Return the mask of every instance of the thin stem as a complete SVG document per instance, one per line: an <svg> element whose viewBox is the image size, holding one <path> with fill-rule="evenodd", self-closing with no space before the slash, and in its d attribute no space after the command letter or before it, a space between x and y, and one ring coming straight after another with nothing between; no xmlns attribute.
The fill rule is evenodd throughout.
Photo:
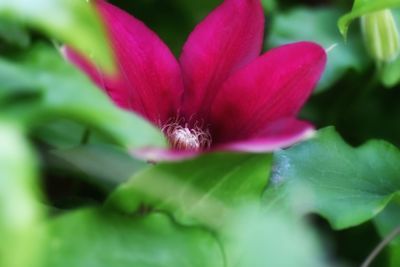
<svg viewBox="0 0 400 267"><path fill-rule="evenodd" d="M90 129L86 128L84 132L83 133L80 144L83 145L87 144L89 142L91 131L90 133Z"/></svg>
<svg viewBox="0 0 400 267"><path fill-rule="evenodd" d="M372 262L387 245L400 234L400 225L392 231L384 240L383 239L370 254L361 266L362 267L368 267Z"/></svg>

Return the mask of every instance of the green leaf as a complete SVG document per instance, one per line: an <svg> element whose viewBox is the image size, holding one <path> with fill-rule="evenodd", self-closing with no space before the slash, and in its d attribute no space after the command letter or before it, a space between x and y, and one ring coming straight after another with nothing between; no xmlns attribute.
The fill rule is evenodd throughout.
<svg viewBox="0 0 400 267"><path fill-rule="evenodd" d="M390 249L390 267L396 267L400 266L400 245L393 245Z"/></svg>
<svg viewBox="0 0 400 267"><path fill-rule="evenodd" d="M214 227L221 225L221 218L229 213L231 208L251 200L257 199L261 196L269 174L271 158L269 154L262 155L236 154L208 154L195 159L177 163L162 163L148 169L134 176L126 183L120 186L109 198L108 204L129 213L134 212L144 205L149 205L159 210L166 210L185 223L190 223L193 219Z"/></svg>
<svg viewBox="0 0 400 267"><path fill-rule="evenodd" d="M358 148L353 148L346 144L332 128L327 128L320 131L315 138L286 150L278 152L275 157L274 174L271 179L271 185L265 194L267 205L274 206L280 198L288 198L295 202L296 207L318 213L327 219L335 229L341 229L360 224L376 216L391 200L400 191L400 153L398 149L390 144L383 141L371 141Z"/></svg>
<svg viewBox="0 0 400 267"><path fill-rule="evenodd" d="M178 226L171 221L168 216L156 213L144 217L136 216L126 216L94 209L86 209L66 214L50 221L49 226L49 235L46 262L43 266L54 267L111 267L125 267L129 266L152 267L169 267L174 266L185 267L224 266L222 252L216 239L208 232L200 228Z"/></svg>
<svg viewBox="0 0 400 267"><path fill-rule="evenodd" d="M66 62L52 49L42 45L36 47L23 56L16 60L0 59L0 86L3 96L3 110L7 115L23 121L31 127L37 126L46 122L57 119L68 119L82 123L105 134L114 141L121 145L131 148L142 146L166 146L162 133L148 122L130 112L126 112L116 107L106 95L89 81L87 77Z"/></svg>
<svg viewBox="0 0 400 267"><path fill-rule="evenodd" d="M271 32L267 38L267 46L272 47L279 46L285 44L300 41L310 41L318 43L327 49L333 47L327 54L328 56L327 66L322 78L316 90L320 92L330 87L345 74L349 70L363 71L368 64L369 59L366 55L360 36L353 36L345 44L337 29L335 22L339 17L342 12L338 9L332 8L297 8L288 12L277 15L272 24Z"/></svg>
<svg viewBox="0 0 400 267"><path fill-rule="evenodd" d="M0 16L9 19L20 21L41 31L53 37L74 47L84 55L90 55L105 71L112 72L114 69L114 64L109 43L106 36L104 27L100 21L99 16L91 4L84 0L38 0L34 1L18 0L2 0L0 3Z"/></svg>
<svg viewBox="0 0 400 267"><path fill-rule="evenodd" d="M400 65L400 56L392 62L387 62L383 64L382 65L381 73L380 78L384 86L391 88L400 83L400 71L399 73ZM399 29L400 27L400 9L395 9L397 10L392 10L393 14L397 20L397 25Z"/></svg>
<svg viewBox="0 0 400 267"><path fill-rule="evenodd" d="M388 205L374 220L374 222L377 227L380 234L383 238L389 235L392 231L398 227L400 227L400 203L397 203L394 201ZM400 247L400 236L399 236L391 243L394 245L399 245Z"/></svg>
<svg viewBox="0 0 400 267"><path fill-rule="evenodd" d="M346 38L349 26L353 20L358 18L366 14L384 9L391 8L400 8L400 0L355 0L353 7L351 12L344 15L338 21L338 26L340 31L342 35Z"/></svg>
<svg viewBox="0 0 400 267"><path fill-rule="evenodd" d="M228 264L226 266L245 267L260 267L271 266L294 267L320 267L327 266L323 261L321 245L314 234L308 226L297 217L286 213L273 210L266 212L255 205L239 209L236 213L234 217L230 219L227 225L222 228L221 238L224 246Z"/></svg>
<svg viewBox="0 0 400 267"><path fill-rule="evenodd" d="M100 182L108 187L114 187L123 182L124 182L135 173L146 166L145 163L134 159L126 152L119 148L111 145L91 144L89 145L50 151L54 158L53 160L61 160L68 163L72 166L72 169L77 169L88 175L97 182Z"/></svg>
<svg viewBox="0 0 400 267"><path fill-rule="evenodd" d="M381 80L384 85L389 88L396 86L400 81L400 75L399 71L400 67L400 56L399 58L392 62L385 64L384 65L382 69L381 76Z"/></svg>
<svg viewBox="0 0 400 267"><path fill-rule="evenodd" d="M0 249L0 266L20 267L33 266L37 266L41 249L41 238L42 232L38 229L41 227L43 212L39 204L39 193L36 176L36 164L33 154L24 137L20 128L13 124L1 120L0 125L0 228L0 234L1 238Z"/></svg>
<svg viewBox="0 0 400 267"><path fill-rule="evenodd" d="M0 18L0 39L6 43L8 45L15 45L21 48L26 48L29 46L30 42L30 38L29 34L26 29L22 27L17 23L13 21L5 20Z"/></svg>
<svg viewBox="0 0 400 267"><path fill-rule="evenodd" d="M374 220L374 222L382 238L382 239L386 238L396 229L400 226L400 203L398 199L391 202ZM390 267L396 267L400 265L400 235L389 243L389 249Z"/></svg>

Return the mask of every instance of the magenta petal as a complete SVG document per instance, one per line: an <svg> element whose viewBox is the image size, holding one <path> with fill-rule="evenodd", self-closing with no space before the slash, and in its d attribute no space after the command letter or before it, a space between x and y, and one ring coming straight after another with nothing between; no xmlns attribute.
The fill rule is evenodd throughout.
<svg viewBox="0 0 400 267"><path fill-rule="evenodd" d="M213 136L213 142L218 143L240 140L252 137L267 127L269 123L276 121L282 118L295 117L301 107L309 96L320 78L326 63L326 54L324 49L318 45L308 42L301 42L279 47L271 50L239 71L227 80L218 94L213 104L211 112L211 124Z"/></svg>
<svg viewBox="0 0 400 267"><path fill-rule="evenodd" d="M253 137L245 140L240 140L233 142L219 145L214 149L231 151L254 152L266 152L273 151L280 148L284 148L289 146L302 140L307 139L313 136L315 132L313 126L307 122L299 121L293 118L283 119L272 123L265 129Z"/></svg>
<svg viewBox="0 0 400 267"><path fill-rule="evenodd" d="M191 34L184 46L180 61L182 68L185 85L184 110L187 117L205 115L200 113L207 112L220 86L232 72L243 66L253 60L260 54L263 40L264 22L264 15L260 0L226 0L204 19L195 29Z"/></svg>
<svg viewBox="0 0 400 267"><path fill-rule="evenodd" d="M96 1L97 7L101 15L108 30L118 65L119 71L118 77L112 78L99 73L88 61L68 50L67 54L71 61L84 71L101 87L106 90L112 99L120 106L126 109L137 112L157 125L167 121L170 117L174 115L180 104L183 91L183 82L179 64L168 48L159 38L155 33L150 30L141 22L124 11L104 1Z"/></svg>

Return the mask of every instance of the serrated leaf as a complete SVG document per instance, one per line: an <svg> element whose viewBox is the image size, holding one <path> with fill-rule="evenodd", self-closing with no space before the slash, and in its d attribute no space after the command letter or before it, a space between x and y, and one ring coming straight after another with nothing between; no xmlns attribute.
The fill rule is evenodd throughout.
<svg viewBox="0 0 400 267"><path fill-rule="evenodd" d="M83 209L56 218L49 222L49 236L46 261L43 267L111 267L125 267L129 266L152 267L169 267L173 266L186 267L220 267L224 266L221 248L212 234L201 228L184 227L174 224L168 216L156 213L145 216L126 216L95 209Z"/></svg>
<svg viewBox="0 0 400 267"><path fill-rule="evenodd" d="M166 146L162 132L149 123L131 112L126 112L116 107L106 95L92 84L88 79L71 65L64 61L55 50L43 45L38 45L26 54L15 60L5 59L0 59L0 86L3 96L3 112L8 115L24 122L32 128L48 121L67 118L81 123L89 127L100 131L119 144L131 148L142 146ZM17 104L13 105L13 98L18 98Z"/></svg>
<svg viewBox="0 0 400 267"><path fill-rule="evenodd" d="M327 49L332 48L327 54L328 58L326 69L318 86L316 91L320 92L330 87L349 70L363 71L368 65L369 58L366 55L361 38L360 36L352 36L345 44L339 32L335 23L342 13L341 9L329 8L296 8L287 12L277 14L272 24L271 32L267 37L267 43L268 47L274 47L289 43L300 41L310 41L318 43Z"/></svg>
<svg viewBox="0 0 400 267"><path fill-rule="evenodd" d="M269 154L260 155L242 154L208 154L195 159L177 163L162 163L148 169L134 176L126 183L120 186L109 198L108 204L129 213L135 212L143 205L149 205L155 209L168 211L181 221L187 223L198 221L214 227L220 225L223 217L229 213L230 208L252 200L260 198L269 174L271 158Z"/></svg>
<svg viewBox="0 0 400 267"><path fill-rule="evenodd" d="M82 54L89 55L105 70L111 73L114 69L114 64L109 43L105 34L105 30L95 9L87 0L37 0L33 1L21 0L2 0L0 3L0 17L16 20L38 29L47 34L52 38L55 38L72 46L79 50Z"/></svg>
<svg viewBox="0 0 400 267"><path fill-rule="evenodd" d="M33 266L37 266L40 259L41 247L41 240L42 232L38 229L41 227L43 212L39 204L39 197L35 159L29 146L26 141L20 128L12 123L1 121L0 124L0 228L0 234L2 241L0 244L0 266L20 267Z"/></svg>
<svg viewBox="0 0 400 267"><path fill-rule="evenodd" d="M382 211L400 189L400 153L398 149L390 144L383 141L371 141L358 148L354 148L345 143L332 128L327 128L318 132L317 136L310 140L283 151L276 153L275 157L274 174L271 179L272 183L266 193L266 205L274 205L274 201L285 196L295 201L297 206L319 214L326 218L335 229L341 229L357 225L369 220Z"/></svg>
<svg viewBox="0 0 400 267"><path fill-rule="evenodd" d="M352 11L342 16L338 21L338 26L340 31L342 35L346 38L349 26L353 20L359 18L363 15L373 12L389 8L400 8L400 0L355 0L353 6Z"/></svg>

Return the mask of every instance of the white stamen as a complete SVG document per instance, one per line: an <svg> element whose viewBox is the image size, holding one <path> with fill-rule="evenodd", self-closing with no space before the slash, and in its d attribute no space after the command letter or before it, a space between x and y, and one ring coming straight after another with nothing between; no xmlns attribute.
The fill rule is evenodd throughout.
<svg viewBox="0 0 400 267"><path fill-rule="evenodd" d="M209 148L211 145L211 136L209 132L204 130L197 126L190 128L186 124L184 127L179 124L175 122L176 123L172 123L165 125L162 129L163 133L165 134L169 141L172 148L179 150L199 151L200 150Z"/></svg>
<svg viewBox="0 0 400 267"><path fill-rule="evenodd" d="M334 50L339 44L337 43L335 43L333 44L325 50L326 52L327 53L328 53Z"/></svg>

